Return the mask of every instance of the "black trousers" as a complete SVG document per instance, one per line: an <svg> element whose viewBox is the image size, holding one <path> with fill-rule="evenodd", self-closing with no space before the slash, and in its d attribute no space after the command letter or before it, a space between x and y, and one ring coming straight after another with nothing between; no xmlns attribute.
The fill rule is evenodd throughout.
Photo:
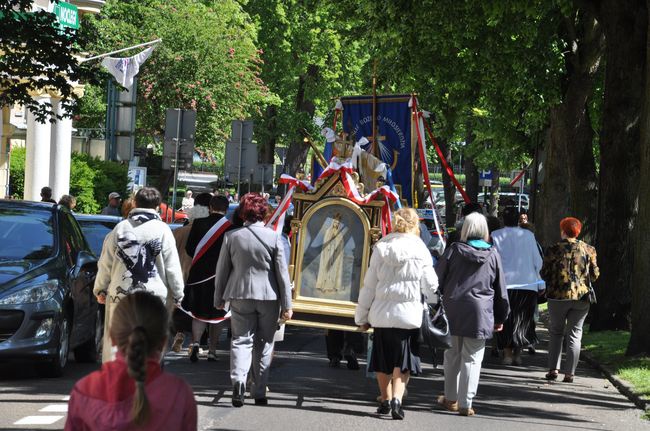
<svg viewBox="0 0 650 431"><path fill-rule="evenodd" d="M326 333L326 339L327 355L329 359L337 359L341 360L345 356L349 355L356 356L355 353L363 353L363 334L355 332L335 330L330 330L328 329Z"/></svg>

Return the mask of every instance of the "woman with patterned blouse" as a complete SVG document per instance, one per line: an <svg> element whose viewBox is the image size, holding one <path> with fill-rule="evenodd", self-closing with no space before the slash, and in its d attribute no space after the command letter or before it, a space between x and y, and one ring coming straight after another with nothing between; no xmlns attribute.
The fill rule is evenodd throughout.
<svg viewBox="0 0 650 431"><path fill-rule="evenodd" d="M560 221L561 241L550 248L546 254L540 276L545 280L550 322L549 329L550 338L549 345L549 371L546 375L547 380L557 380L560 367L562 349L564 338L567 337L567 349L564 382L572 384L580 353L582 333L582 326L590 308L589 296L590 284L598 279L599 273L596 258L596 250L591 246L577 239L582 227L581 222L575 218L569 217Z"/></svg>

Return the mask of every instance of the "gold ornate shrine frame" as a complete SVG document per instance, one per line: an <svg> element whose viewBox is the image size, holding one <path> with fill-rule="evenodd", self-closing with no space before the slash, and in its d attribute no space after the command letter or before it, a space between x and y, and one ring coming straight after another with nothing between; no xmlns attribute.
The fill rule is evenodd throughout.
<svg viewBox="0 0 650 431"><path fill-rule="evenodd" d="M308 290L302 285L303 265L306 251L312 244L305 244L309 239L307 228L312 218L321 213L338 207L349 215L354 215L363 230L363 246L357 251L361 259L360 274L354 274L354 278L358 280L358 290L360 291L369 263L372 246L381 236L381 212L385 201L375 200L361 206L349 199L339 175L335 175L317 182L315 191L311 193L296 193L293 198L294 216L291 226L292 230L290 275L294 285L293 298L294 317L286 323L299 326L356 331L358 329L354 321L356 302L349 300L331 299L308 295Z"/></svg>

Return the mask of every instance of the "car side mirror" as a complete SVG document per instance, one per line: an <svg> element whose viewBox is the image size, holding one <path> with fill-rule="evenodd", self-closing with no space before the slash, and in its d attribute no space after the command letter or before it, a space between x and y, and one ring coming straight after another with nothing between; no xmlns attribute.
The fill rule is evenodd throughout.
<svg viewBox="0 0 650 431"><path fill-rule="evenodd" d="M83 250L78 253L73 275L74 278L78 277L81 271L85 269L96 269L98 260L94 255L84 250Z"/></svg>

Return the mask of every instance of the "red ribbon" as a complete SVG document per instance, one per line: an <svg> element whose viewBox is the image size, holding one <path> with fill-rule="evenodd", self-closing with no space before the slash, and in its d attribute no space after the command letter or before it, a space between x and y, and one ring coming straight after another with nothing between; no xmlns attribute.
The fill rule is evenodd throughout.
<svg viewBox="0 0 650 431"><path fill-rule="evenodd" d="M351 175L354 169L349 161L339 164L337 159L333 159L330 164L322 173L318 179L325 178L338 174L341 176L341 179L348 198L354 202L360 205L366 204L379 197L383 199L385 204L382 208L382 234L385 235L392 230L392 216L390 207L390 203L395 203L400 197L387 186L383 186L375 190L364 197L361 197Z"/></svg>
<svg viewBox="0 0 650 431"><path fill-rule="evenodd" d="M443 167L451 179L457 189L461 194L465 203L470 203L471 201L469 197L455 176L452 169L448 164L440 148L435 139L427 122L423 122L428 133L430 139L434 145L434 146L443 166Z"/></svg>
<svg viewBox="0 0 650 431"><path fill-rule="evenodd" d="M525 169L518 174L510 184L511 187L515 185L521 178L524 174L525 173Z"/></svg>

